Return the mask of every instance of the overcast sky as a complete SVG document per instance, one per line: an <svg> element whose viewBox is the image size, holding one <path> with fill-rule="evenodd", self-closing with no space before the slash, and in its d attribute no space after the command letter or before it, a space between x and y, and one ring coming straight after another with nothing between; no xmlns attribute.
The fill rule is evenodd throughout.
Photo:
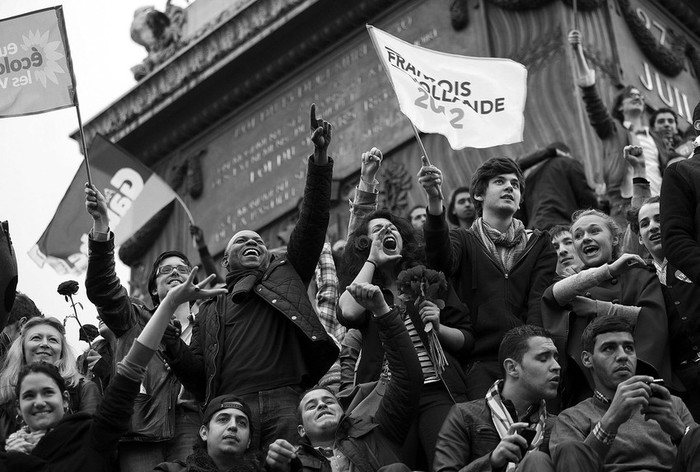
<svg viewBox="0 0 700 472"><path fill-rule="evenodd" d="M47 226L82 160L78 144L68 136L78 128L75 108L70 108L32 116L0 119L0 220L8 220L19 267L19 290L29 295L46 315L62 319L73 311L56 291L58 284L70 277L57 275L48 265L41 269L27 256L27 252L37 241ZM136 84L129 69L146 57L146 50L131 40L129 31L134 12L138 7L152 5L159 10L164 11L165 0L116 0L111 1L79 0L64 0L62 4L73 63L82 118L86 122L129 90ZM2 0L0 4L0 19L35 10L59 5L61 1L33 0L12 1ZM82 322L96 324L96 312L85 296L84 275L77 279L81 286L77 298L85 308L78 313ZM78 340L78 328L75 320L69 319L67 323L69 341L78 351L87 346ZM128 271L124 268L119 271L122 280L128 280ZM74 203L84 207L83 200ZM184 6L185 1L174 3Z"/></svg>

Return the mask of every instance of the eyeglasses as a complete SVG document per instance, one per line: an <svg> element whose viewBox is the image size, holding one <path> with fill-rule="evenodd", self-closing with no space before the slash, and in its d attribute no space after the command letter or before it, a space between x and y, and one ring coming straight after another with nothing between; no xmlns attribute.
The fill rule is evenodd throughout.
<svg viewBox="0 0 700 472"><path fill-rule="evenodd" d="M645 97L642 93L638 92L628 92L625 96L625 98L637 98L644 99Z"/></svg>
<svg viewBox="0 0 700 472"><path fill-rule="evenodd" d="M191 268L186 265L179 265L175 266L169 265L162 265L157 270L156 275L165 275L169 274L174 270L183 275L189 275Z"/></svg>

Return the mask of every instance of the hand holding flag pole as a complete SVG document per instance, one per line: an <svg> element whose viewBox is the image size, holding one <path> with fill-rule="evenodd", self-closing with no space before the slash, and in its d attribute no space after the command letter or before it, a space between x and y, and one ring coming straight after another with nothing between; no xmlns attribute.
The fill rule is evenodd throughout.
<svg viewBox="0 0 700 472"><path fill-rule="evenodd" d="M432 165L430 161L426 150L423 144L418 130L415 125L411 121L411 125L417 140L422 152L423 160L422 165ZM444 195L443 195L441 187L438 187L439 196L441 200L444 200Z"/></svg>

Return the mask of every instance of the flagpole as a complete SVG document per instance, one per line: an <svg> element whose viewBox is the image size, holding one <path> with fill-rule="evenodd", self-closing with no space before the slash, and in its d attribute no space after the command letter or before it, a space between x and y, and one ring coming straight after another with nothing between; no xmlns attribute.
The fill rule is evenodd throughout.
<svg viewBox="0 0 700 472"><path fill-rule="evenodd" d="M181 205L187 215L191 225L195 225L194 219L192 214L185 203L182 199L177 192L174 192L177 200Z"/></svg>
<svg viewBox="0 0 700 472"><path fill-rule="evenodd" d="M90 168L88 156L88 150L86 144L84 132L78 99L77 91L74 86L73 90L75 105L79 127L79 131L86 169L88 184L92 187L92 181Z"/></svg>
<svg viewBox="0 0 700 472"><path fill-rule="evenodd" d="M577 0L573 0L573 29L575 30L579 30L578 20L577 15Z"/></svg>
<svg viewBox="0 0 700 472"><path fill-rule="evenodd" d="M77 81L76 81L72 65L72 60L70 52L70 47L67 34L62 6L55 7L58 23L58 28L60 29L61 35L64 41L64 46L66 54L66 59L68 67L68 71L71 77L72 87L69 87L69 92L73 99L76 110L82 149L86 166L86 170L88 183L92 187L92 181L88 155L88 151L85 139L77 91Z"/></svg>
<svg viewBox="0 0 700 472"><path fill-rule="evenodd" d="M409 120L410 122L416 138L419 145L421 149L423 155L428 165L432 165L430 161L426 150L423 144L418 130L410 119ZM438 187L438 188L440 195L439 195L442 200L444 200L444 198L441 187Z"/></svg>

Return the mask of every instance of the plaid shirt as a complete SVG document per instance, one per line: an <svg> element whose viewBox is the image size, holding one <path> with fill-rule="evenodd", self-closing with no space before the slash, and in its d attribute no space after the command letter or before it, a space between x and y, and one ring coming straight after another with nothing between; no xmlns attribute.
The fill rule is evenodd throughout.
<svg viewBox="0 0 700 472"><path fill-rule="evenodd" d="M327 333L330 334L339 346L346 332L346 328L339 323L336 314L336 310L339 296L338 291L338 280L332 254L330 243L326 242L323 247L315 272L315 278L317 287L316 302L316 310L320 321Z"/></svg>

